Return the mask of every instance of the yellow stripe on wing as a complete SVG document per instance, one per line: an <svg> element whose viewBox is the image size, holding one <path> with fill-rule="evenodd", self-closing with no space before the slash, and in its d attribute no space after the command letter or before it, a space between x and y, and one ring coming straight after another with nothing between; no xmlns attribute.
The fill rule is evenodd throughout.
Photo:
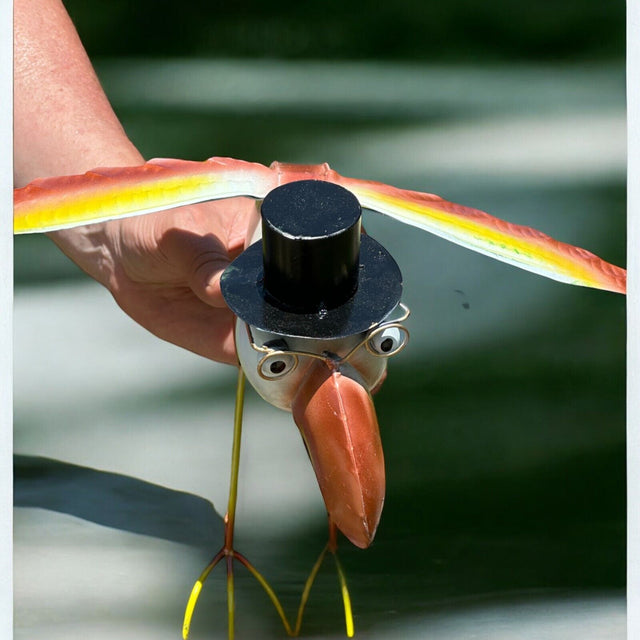
<svg viewBox="0 0 640 640"><path fill-rule="evenodd" d="M14 230L16 234L57 230L111 219L145 214L165 209L209 200L239 196L263 197L275 185L273 172L263 165L228 159L213 158L204 162L158 159L137 167L95 169L83 175L39 179L22 188L14 191Z"/></svg>
<svg viewBox="0 0 640 640"><path fill-rule="evenodd" d="M496 218L484 212L448 202L434 195L402 190L382 184L342 178L341 183L355 194L363 207L385 214L398 220L423 229L455 243L518 267L562 282L624 293L626 292L626 271L602 260L588 251L558 241L530 227L512 224Z"/></svg>

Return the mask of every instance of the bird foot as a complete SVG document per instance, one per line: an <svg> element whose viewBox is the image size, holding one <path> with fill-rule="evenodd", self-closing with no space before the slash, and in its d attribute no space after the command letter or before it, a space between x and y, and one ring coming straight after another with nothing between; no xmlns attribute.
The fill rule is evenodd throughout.
<svg viewBox="0 0 640 640"><path fill-rule="evenodd" d="M227 571L228 639L234 640L235 634L235 607L233 561L236 560L246 567L267 593L279 616L288 635L294 637L299 635L302 624L304 612L312 586L323 562L327 552L331 552L335 560L343 603L345 618L346 635L350 638L354 636L354 626L351 602L344 571L338 557L335 530L331 531L331 524L329 540L318 557L305 583L297 614L295 628L292 628L277 596L268 582L264 577L246 557L231 547L223 546L205 568L193 586L185 610L182 632L183 640L188 640L194 610L204 583L217 564L224 558L226 559Z"/></svg>
<svg viewBox="0 0 640 640"><path fill-rule="evenodd" d="M352 638L355 632L353 618L350 596L346 580L346 576L338 557L337 552L337 528L333 522L329 519L329 538L327 543L320 554L308 577L303 590L297 616L295 629L293 635L297 636L300 630L305 607L310 593L311 588L325 557L327 552L331 553L335 561L342 598L345 617L345 628L347 637Z"/></svg>
<svg viewBox="0 0 640 640"><path fill-rule="evenodd" d="M195 583L191 591L185 610L182 633L183 640L188 640L192 618L200 593L205 582L211 572L222 559L226 557L227 573L228 635L229 640L233 640L235 635L235 607L234 584L233 561L236 560L246 567L261 585L269 597L277 611L289 636L294 635L280 602L272 588L264 577L247 558L232 548L223 547L213 558L203 571Z"/></svg>

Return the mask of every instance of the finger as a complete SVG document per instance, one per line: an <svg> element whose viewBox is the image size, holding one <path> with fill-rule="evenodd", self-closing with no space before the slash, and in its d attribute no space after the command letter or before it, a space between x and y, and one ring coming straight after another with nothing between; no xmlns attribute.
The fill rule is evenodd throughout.
<svg viewBox="0 0 640 640"><path fill-rule="evenodd" d="M236 198L227 202L224 212L233 214L227 228L226 247L226 252L223 256L221 250L216 253L216 249L221 249L221 245L215 245L211 254L200 258L191 284L194 291L198 297L206 303L218 308L226 306L221 290L220 284L222 273L229 263L234 259L259 236L260 213L255 201L247 198ZM221 214L220 203L211 203L211 209Z"/></svg>
<svg viewBox="0 0 640 640"><path fill-rule="evenodd" d="M218 255L211 255L207 256L200 256L198 263L192 271L189 281L189 285L197 297L208 305L218 308L223 308L227 306L222 294L220 284L221 277L223 272L229 264L229 259Z"/></svg>
<svg viewBox="0 0 640 640"><path fill-rule="evenodd" d="M181 228L173 228L162 234L159 247L167 261L177 266L182 276L183 280L200 300L210 306L221 308L227 307L220 291L220 278L230 261L230 257L224 244L217 235L210 233L203 235Z"/></svg>

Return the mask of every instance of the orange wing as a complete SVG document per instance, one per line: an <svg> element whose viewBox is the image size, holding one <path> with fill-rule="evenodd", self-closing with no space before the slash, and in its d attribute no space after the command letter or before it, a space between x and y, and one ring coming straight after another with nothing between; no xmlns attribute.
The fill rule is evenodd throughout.
<svg viewBox="0 0 640 640"><path fill-rule="evenodd" d="M327 180L343 186L354 193L362 206L433 233L450 241L518 267L562 282L626 293L626 271L604 261L588 251L563 243L529 227L508 223L481 211L448 202L435 195L400 189L380 183L342 177L326 165L298 165L274 163L268 168L260 164L225 158L212 158L203 162L157 159L137 167L97 169L80 176L39 179L14 192L14 230L15 234L57 230L115 218L139 215L202 201L241 196L261 198L278 185L297 180L308 179Z"/></svg>

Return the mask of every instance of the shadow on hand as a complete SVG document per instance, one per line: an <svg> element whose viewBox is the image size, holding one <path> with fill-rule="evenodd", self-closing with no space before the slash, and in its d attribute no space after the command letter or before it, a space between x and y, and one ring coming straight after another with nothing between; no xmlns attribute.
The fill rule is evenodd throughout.
<svg viewBox="0 0 640 640"><path fill-rule="evenodd" d="M189 493L174 490L120 474L98 470L43 457L19 455L14 455L14 505L18 507L36 507L67 514L108 527L163 539L209 550L221 542L224 530L223 519L215 510L211 502Z"/></svg>

